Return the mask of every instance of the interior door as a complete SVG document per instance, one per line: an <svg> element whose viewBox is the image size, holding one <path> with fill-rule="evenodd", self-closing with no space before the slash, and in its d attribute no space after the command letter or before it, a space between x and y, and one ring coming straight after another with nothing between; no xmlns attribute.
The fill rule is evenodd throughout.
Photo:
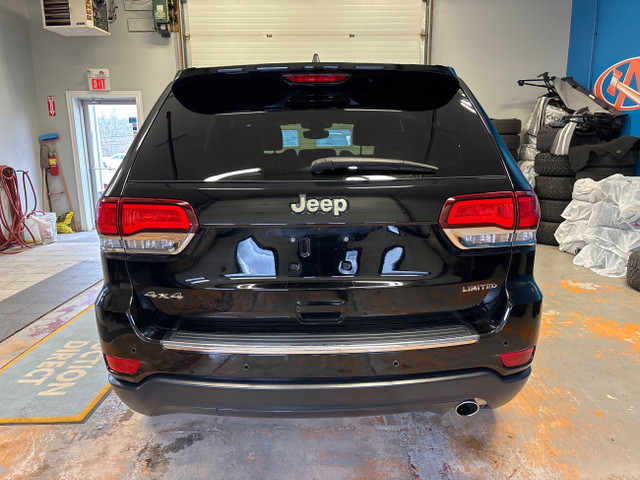
<svg viewBox="0 0 640 480"><path fill-rule="evenodd" d="M90 98L82 101L82 106L86 132L87 146L87 164L91 185L91 201L94 206L114 175L136 134L138 125L137 110L135 99L110 99Z"/></svg>

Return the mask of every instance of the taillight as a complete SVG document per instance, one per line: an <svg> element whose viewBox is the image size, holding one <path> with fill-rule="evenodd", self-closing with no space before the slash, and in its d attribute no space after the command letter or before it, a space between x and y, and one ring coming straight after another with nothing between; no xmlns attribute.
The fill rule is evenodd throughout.
<svg viewBox="0 0 640 480"><path fill-rule="evenodd" d="M456 246L463 249L535 244L535 233L539 222L540 212L537 198L532 191L523 192L497 192L456 196L448 199L443 206L439 221L439 225Z"/></svg>
<svg viewBox="0 0 640 480"><path fill-rule="evenodd" d="M504 366L510 368L521 366L526 364L531 361L533 356L535 347L531 347L524 350L516 351L512 352L508 352L501 354L500 358Z"/></svg>
<svg viewBox="0 0 640 480"><path fill-rule="evenodd" d="M441 218L441 225L447 227L470 227L493 226L500 228L513 229L514 225L515 213L512 193L508 192L504 193L471 195L466 195L455 197L448 199L444 206Z"/></svg>
<svg viewBox="0 0 640 480"><path fill-rule="evenodd" d="M131 375L135 374L140 368L141 362L136 360L130 359L126 359L105 355L106 361L110 369L116 372Z"/></svg>
<svg viewBox="0 0 640 480"><path fill-rule="evenodd" d="M163 254L176 254L183 250L199 226L193 209L189 203L183 201L170 199L146 199L105 197L100 199L97 207L96 226L100 237L101 249L106 252L146 253Z"/></svg>
<svg viewBox="0 0 640 480"><path fill-rule="evenodd" d="M283 78L291 83L302 84L312 84L325 83L333 84L342 82L347 79L350 75L348 74L326 73L322 73L320 74L283 74Z"/></svg>
<svg viewBox="0 0 640 480"><path fill-rule="evenodd" d="M540 208L538 199L534 192L530 191L521 191L516 193L518 209L518 215L516 231L514 235L514 244L526 244L535 243L536 239L536 231L538 227L540 219Z"/></svg>
<svg viewBox="0 0 640 480"><path fill-rule="evenodd" d="M96 228L99 235L118 235L117 222L117 212L119 201L117 198L107 198L103 197L98 201L96 216Z"/></svg>
<svg viewBox="0 0 640 480"><path fill-rule="evenodd" d="M191 232L197 223L192 207L186 202L167 200L143 200L124 198L121 203L120 223L123 235L129 235L141 231Z"/></svg>

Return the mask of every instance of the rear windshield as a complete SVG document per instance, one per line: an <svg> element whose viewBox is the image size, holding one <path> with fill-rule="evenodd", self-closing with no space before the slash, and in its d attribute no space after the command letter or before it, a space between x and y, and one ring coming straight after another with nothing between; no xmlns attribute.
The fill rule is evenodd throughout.
<svg viewBox="0 0 640 480"><path fill-rule="evenodd" d="M343 178L358 180L359 176L343 171L312 173L310 167L314 160L333 157L358 159L367 158L402 160L433 165L439 169L434 173L392 172L393 177L429 176L492 175L504 174L504 168L478 113L463 91L459 90L450 102L441 108L425 111L411 111L376 109L312 109L238 113L208 114L196 113L185 108L170 93L143 142L128 179L142 181L197 181L214 182L278 180L314 180ZM364 180L389 179L388 175L363 175Z"/></svg>

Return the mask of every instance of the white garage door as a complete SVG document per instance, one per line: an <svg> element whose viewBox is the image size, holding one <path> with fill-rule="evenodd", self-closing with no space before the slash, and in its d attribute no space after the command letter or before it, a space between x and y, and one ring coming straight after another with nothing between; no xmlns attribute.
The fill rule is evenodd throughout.
<svg viewBox="0 0 640 480"><path fill-rule="evenodd" d="M424 63L425 3L421 0L188 0L188 27L190 51L189 66L211 66L282 62L302 62L311 61L313 54L318 53L322 62Z"/></svg>

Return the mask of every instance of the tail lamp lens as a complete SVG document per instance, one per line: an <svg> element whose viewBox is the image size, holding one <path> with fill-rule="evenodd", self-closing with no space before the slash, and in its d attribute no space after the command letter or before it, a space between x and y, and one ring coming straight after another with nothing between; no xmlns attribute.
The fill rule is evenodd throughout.
<svg viewBox="0 0 640 480"><path fill-rule="evenodd" d="M534 193L530 191L522 192L497 192L455 196L446 201L440 216L439 225L456 246L462 249L534 244L536 239L535 234L539 222L540 212L538 201Z"/></svg>
<svg viewBox="0 0 640 480"><path fill-rule="evenodd" d="M187 215L193 211L187 202L178 202L169 204L158 202L153 204L139 203L135 203L128 199L124 199L121 206L121 223L122 234L126 236L141 231L159 231L182 232L189 232L192 227L192 220L188 217L195 218L195 215Z"/></svg>
<svg viewBox="0 0 640 480"><path fill-rule="evenodd" d="M500 358L504 366L510 368L521 366L526 364L531 361L533 356L535 347L531 347L526 349L512 352L508 352L501 354Z"/></svg>
<svg viewBox="0 0 640 480"><path fill-rule="evenodd" d="M530 191L525 192L517 192L516 196L518 200L518 220L517 229L537 229L540 218L540 206L536 195Z"/></svg>
<svg viewBox="0 0 640 480"><path fill-rule="evenodd" d="M118 235L117 224L117 212L119 199L102 198L98 201L96 216L96 228L99 235Z"/></svg>
<svg viewBox="0 0 640 480"><path fill-rule="evenodd" d="M323 74L284 74L282 77L291 83L302 84L319 84L317 83L333 84L342 82L350 76L349 74L321 73Z"/></svg>
<svg viewBox="0 0 640 480"><path fill-rule="evenodd" d="M96 225L100 238L102 251L110 252L175 254L184 249L199 227L195 213L189 203L183 201L170 199L156 199L114 198L107 197L99 200L96 218Z"/></svg>
<svg viewBox="0 0 640 480"><path fill-rule="evenodd" d="M110 369L116 372L131 375L135 374L140 368L141 362L136 360L130 359L126 359L105 355L106 361Z"/></svg>
<svg viewBox="0 0 640 480"><path fill-rule="evenodd" d="M486 226L493 226L506 229L513 229L515 216L513 197L511 193L490 195L472 195L455 197L448 200L443 210L443 214L447 213L443 219L442 224L452 227L465 226L463 227Z"/></svg>

